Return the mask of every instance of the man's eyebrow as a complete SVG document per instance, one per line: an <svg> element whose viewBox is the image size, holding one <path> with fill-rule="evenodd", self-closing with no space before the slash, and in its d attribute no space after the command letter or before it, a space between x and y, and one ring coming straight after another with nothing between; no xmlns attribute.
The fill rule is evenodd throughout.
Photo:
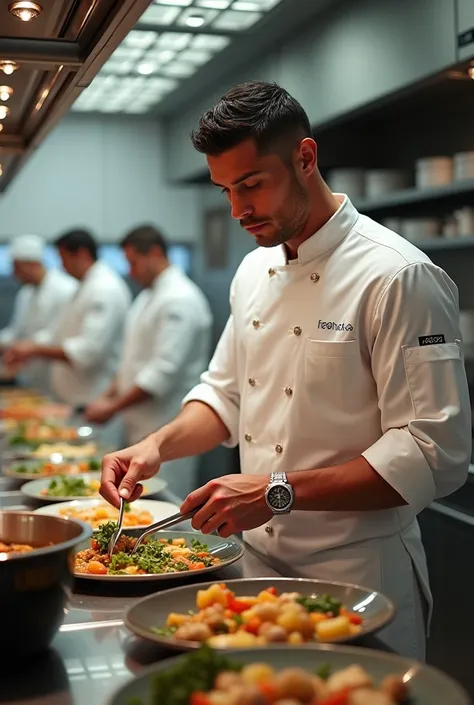
<svg viewBox="0 0 474 705"><path fill-rule="evenodd" d="M245 173L232 183L234 186L239 184L247 179L260 174L262 173L261 170L254 170ZM211 181L214 185L219 187L224 188L221 184L214 182L211 178Z"/></svg>

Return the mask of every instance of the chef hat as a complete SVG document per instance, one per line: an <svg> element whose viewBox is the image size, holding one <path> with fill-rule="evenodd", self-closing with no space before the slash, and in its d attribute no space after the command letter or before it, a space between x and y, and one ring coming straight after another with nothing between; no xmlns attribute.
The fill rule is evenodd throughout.
<svg viewBox="0 0 474 705"><path fill-rule="evenodd" d="M32 235L24 235L15 237L11 242L10 247L10 253L12 260L30 262L42 262L44 254L44 241L40 236L31 234Z"/></svg>

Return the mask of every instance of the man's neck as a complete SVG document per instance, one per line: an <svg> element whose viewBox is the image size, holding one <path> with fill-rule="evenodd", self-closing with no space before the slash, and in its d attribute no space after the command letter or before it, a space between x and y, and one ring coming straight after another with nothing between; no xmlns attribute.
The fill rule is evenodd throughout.
<svg viewBox="0 0 474 705"><path fill-rule="evenodd" d="M302 243L311 237L327 223L337 211L340 208L341 204L327 186L325 183L317 192L313 198L311 206L311 211L301 234L285 243L285 247L288 260L297 258L298 249Z"/></svg>

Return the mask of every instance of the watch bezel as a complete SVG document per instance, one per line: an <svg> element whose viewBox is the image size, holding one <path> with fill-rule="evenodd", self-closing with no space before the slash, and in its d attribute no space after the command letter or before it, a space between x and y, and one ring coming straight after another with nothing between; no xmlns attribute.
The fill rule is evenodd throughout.
<svg viewBox="0 0 474 705"><path fill-rule="evenodd" d="M290 483L283 481L278 480L269 483L266 489L265 494L265 500L267 505L271 510L275 514L286 514L290 513L294 502L294 491ZM290 495L290 499L288 505L284 508L277 508L272 505L269 499L270 490L279 486L284 487L288 491Z"/></svg>

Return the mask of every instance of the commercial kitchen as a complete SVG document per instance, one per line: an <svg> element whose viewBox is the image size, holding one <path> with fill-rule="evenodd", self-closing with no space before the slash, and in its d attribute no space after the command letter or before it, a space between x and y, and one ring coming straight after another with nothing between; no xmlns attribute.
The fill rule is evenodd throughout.
<svg viewBox="0 0 474 705"><path fill-rule="evenodd" d="M474 536L474 469L470 394L474 379L474 110L474 0L53 0L0 2L0 589L1 703L45 705L238 705L395 705L466 705L474 701L471 542ZM271 130L283 140L296 133L290 163L260 138ZM319 471L327 505L297 480ZM363 352L363 320L380 332ZM137 480L143 485L142 496L117 494ZM424 645L409 642L415 623ZM183 407L182 426L170 423ZM368 484L349 484L351 472ZM385 557L375 564L374 544ZM203 431L191 438L196 418Z"/></svg>

